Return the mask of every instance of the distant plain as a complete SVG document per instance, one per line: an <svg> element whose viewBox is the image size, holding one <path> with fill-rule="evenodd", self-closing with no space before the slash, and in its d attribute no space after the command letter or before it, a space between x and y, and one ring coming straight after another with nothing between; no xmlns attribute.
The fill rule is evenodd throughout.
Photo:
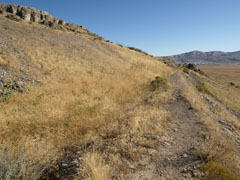
<svg viewBox="0 0 240 180"><path fill-rule="evenodd" d="M211 65L199 66L199 68L205 72L211 78L209 79L205 79L205 82L210 91L226 104L228 106L232 109L240 113L240 105L239 107L240 101L239 93L240 91L240 65L238 64L229 64L231 65L223 64L219 64L215 65Z"/></svg>

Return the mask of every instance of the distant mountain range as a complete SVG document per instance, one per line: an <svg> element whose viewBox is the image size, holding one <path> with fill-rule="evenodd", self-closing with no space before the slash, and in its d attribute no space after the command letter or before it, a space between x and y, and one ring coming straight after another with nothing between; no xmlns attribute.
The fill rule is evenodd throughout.
<svg viewBox="0 0 240 180"><path fill-rule="evenodd" d="M168 58L172 58L181 64L187 63L202 64L209 64L224 63L228 63L226 64L233 63L240 63L240 51L232 52L213 51L209 52L193 51L191 52L185 53L168 57Z"/></svg>

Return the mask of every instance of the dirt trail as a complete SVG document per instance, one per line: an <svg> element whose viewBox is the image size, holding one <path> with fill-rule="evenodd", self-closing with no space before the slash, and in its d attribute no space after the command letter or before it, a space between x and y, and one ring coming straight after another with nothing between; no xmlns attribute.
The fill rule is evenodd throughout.
<svg viewBox="0 0 240 180"><path fill-rule="evenodd" d="M199 122L199 116L196 110L194 110L186 100L182 97L182 93L185 87L182 81L180 72L175 72L171 77L170 81L172 86L174 90L173 95L175 99L173 102L164 105L173 118L171 122L171 127L165 130L165 134L161 139L163 146L161 146L154 156L150 154L151 157L141 160L147 165L145 170L132 174L128 179L155 180L155 179L162 180L191 180L198 179L197 177L199 173L199 167L201 167L202 163L201 159L198 156L196 151L197 147L201 145L202 138L201 133L203 130Z"/></svg>
<svg viewBox="0 0 240 180"><path fill-rule="evenodd" d="M164 148L160 148L158 163L158 168L159 174L163 177L159 179L167 180L171 180L179 179L177 180L186 179L197 179L198 169L201 165L201 160L198 156L196 151L197 147L201 146L202 139L201 134L203 130L199 122L199 116L196 110L194 110L186 100L182 96L182 92L184 89L184 83L181 82L181 77L177 71L171 78L171 83L174 87L174 94L175 100L173 103L164 105L168 111L169 111L173 118L172 123L172 127L167 131L172 140L166 144L166 142Z"/></svg>

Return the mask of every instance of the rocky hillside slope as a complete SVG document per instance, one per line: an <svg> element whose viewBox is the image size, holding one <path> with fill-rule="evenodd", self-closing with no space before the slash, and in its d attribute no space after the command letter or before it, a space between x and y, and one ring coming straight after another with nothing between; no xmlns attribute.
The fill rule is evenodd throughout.
<svg viewBox="0 0 240 180"><path fill-rule="evenodd" d="M61 22L55 23L54 17L42 17L46 13L25 7L8 5L1 5L0 22L0 178L6 180L11 179L42 180L89 179L93 180L176 179L182 180L209 179L218 179L222 175L236 179L239 175L239 159L240 126L239 119L223 104L212 95L198 78L203 76L197 72L184 70L180 67L172 67L145 53L111 43L79 26ZM35 12L41 18L37 21L33 20Z"/></svg>
<svg viewBox="0 0 240 180"><path fill-rule="evenodd" d="M240 63L240 51L232 52L223 52L219 51L205 52L197 51L194 51L177 55L176 55L169 57L172 58L182 64L187 63L204 64L223 63Z"/></svg>

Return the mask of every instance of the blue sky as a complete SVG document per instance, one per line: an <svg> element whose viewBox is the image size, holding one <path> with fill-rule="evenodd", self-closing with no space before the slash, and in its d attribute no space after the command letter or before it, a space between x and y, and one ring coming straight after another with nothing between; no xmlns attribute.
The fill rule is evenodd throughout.
<svg viewBox="0 0 240 180"><path fill-rule="evenodd" d="M82 25L91 31L98 34L108 40L128 46L134 46L156 56L161 56L177 54L194 50L207 51L219 50L222 51L235 51L240 50L240 0L0 0L1 3L17 4L34 7L41 10L44 10L55 16L75 24Z"/></svg>

